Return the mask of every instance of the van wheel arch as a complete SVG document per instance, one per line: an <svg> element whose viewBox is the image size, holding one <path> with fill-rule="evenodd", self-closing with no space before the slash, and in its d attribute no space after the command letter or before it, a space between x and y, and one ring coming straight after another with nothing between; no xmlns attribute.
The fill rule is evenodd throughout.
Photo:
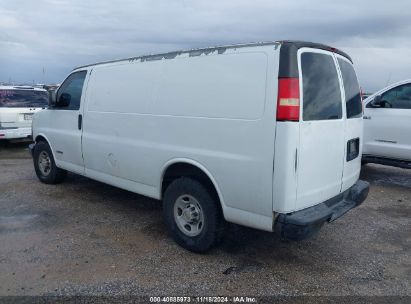
<svg viewBox="0 0 411 304"><path fill-rule="evenodd" d="M161 185L161 198L163 198L166 190L169 185L175 180L182 177L187 177L196 180L205 186L213 197L219 202L219 207L222 215L223 214L222 201L215 184L209 175L204 170L193 164L186 162L177 162L171 164L164 170Z"/></svg>
<svg viewBox="0 0 411 304"><path fill-rule="evenodd" d="M38 142L43 141L47 143L48 144L49 144L47 140L44 136L40 135L39 135L35 138L35 142L38 143Z"/></svg>
<svg viewBox="0 0 411 304"><path fill-rule="evenodd" d="M46 137L42 135L37 135L34 141L36 144L42 142L44 142L49 146L54 159L56 159L55 155L54 150L50 144L50 143Z"/></svg>

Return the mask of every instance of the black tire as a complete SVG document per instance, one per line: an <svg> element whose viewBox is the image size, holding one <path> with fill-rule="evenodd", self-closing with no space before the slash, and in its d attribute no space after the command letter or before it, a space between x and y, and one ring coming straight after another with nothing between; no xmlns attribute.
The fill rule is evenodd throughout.
<svg viewBox="0 0 411 304"><path fill-rule="evenodd" d="M213 247L220 239L223 231L223 225L224 221L221 212L218 199L213 197L204 185L196 180L189 178L183 177L175 180L168 186L164 194L163 205L163 212L167 228L170 234L177 243L182 247L193 252L202 253L207 251ZM179 211L177 200L186 195L191 197L200 205L202 216L202 221L201 230L198 235L192 236L187 235L180 227L174 214L176 207Z"/></svg>
<svg viewBox="0 0 411 304"><path fill-rule="evenodd" d="M44 183L49 184L57 184L62 182L66 177L67 173L64 169L60 169L56 166L52 152L48 144L44 141L40 141L34 146L33 156L34 166L36 174L39 180ZM49 157L49 165L46 170L40 163L40 157Z"/></svg>

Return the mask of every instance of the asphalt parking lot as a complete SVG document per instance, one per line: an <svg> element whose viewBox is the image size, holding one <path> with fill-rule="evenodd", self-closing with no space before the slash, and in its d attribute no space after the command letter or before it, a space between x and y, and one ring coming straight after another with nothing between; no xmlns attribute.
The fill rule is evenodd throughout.
<svg viewBox="0 0 411 304"><path fill-rule="evenodd" d="M281 242L272 234L231 225L226 233L222 244L205 255L194 254L179 248L167 234L162 219L161 206L159 202L70 173L65 183L55 186L42 184L36 178L26 143L14 144L2 143L0 150L0 295L224 295L411 295L411 170L393 168L376 165L363 166L362 178L372 183L370 193L364 204L333 223L325 226L316 237L300 242Z"/></svg>

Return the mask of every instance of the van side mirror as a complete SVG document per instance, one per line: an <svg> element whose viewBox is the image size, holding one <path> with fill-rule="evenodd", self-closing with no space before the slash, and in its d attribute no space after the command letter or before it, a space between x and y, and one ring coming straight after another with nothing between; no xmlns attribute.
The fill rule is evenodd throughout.
<svg viewBox="0 0 411 304"><path fill-rule="evenodd" d="M71 96L70 94L66 93L62 93L59 97L59 98L56 104L59 107L66 107L70 104Z"/></svg>
<svg viewBox="0 0 411 304"><path fill-rule="evenodd" d="M56 105L56 90L50 90L49 93L49 106L51 107L55 107Z"/></svg>
<svg viewBox="0 0 411 304"><path fill-rule="evenodd" d="M372 101L371 102L371 106L377 108L382 107L382 102L381 95L376 95Z"/></svg>

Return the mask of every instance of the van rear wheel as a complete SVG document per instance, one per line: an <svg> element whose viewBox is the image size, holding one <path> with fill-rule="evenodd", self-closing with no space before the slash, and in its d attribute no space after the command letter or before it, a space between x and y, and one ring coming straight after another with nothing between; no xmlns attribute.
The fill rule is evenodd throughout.
<svg viewBox="0 0 411 304"><path fill-rule="evenodd" d="M206 187L196 180L189 178L183 177L175 180L168 186L165 192L163 202L163 211L166 224L169 232L175 241L184 248L194 252L205 252L214 246L220 238L222 233L222 218L219 203L209 192Z"/></svg>
<svg viewBox="0 0 411 304"><path fill-rule="evenodd" d="M48 184L54 184L61 183L65 179L67 172L64 170L60 169L56 166L52 152L49 146L45 141L41 141L35 144L33 154L33 158L35 170L37 176L41 182Z"/></svg>

